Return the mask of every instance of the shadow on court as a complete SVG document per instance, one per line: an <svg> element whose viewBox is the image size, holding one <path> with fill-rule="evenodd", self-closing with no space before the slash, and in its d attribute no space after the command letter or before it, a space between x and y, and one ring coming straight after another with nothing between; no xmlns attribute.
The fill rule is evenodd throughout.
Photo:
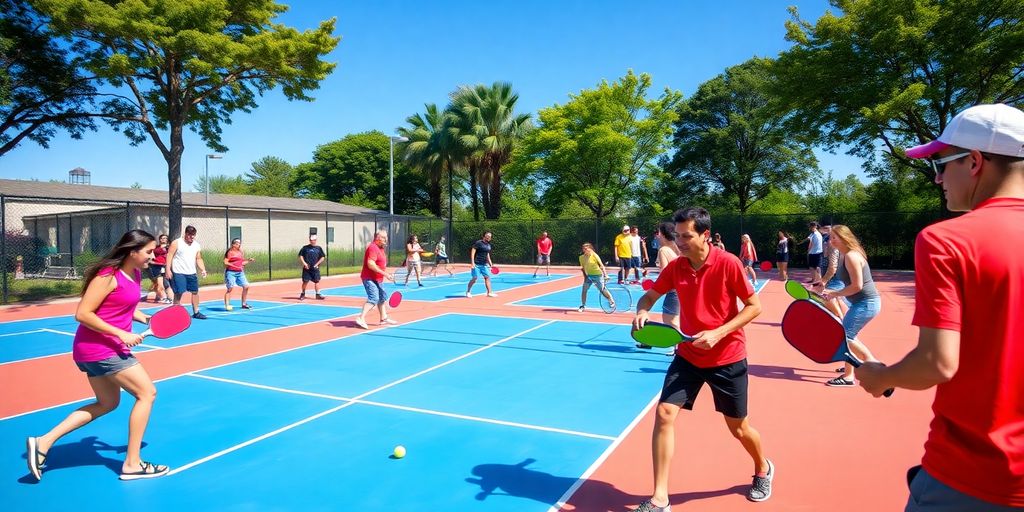
<svg viewBox="0 0 1024 512"><path fill-rule="evenodd" d="M466 482L479 486L481 490L476 496L477 500L484 501L493 496L510 496L530 499L548 505L554 504L578 479L571 477L563 477L527 468L537 460L528 458L517 464L481 464L472 469L473 478L466 478ZM593 503L578 502L571 500L572 505L564 506L565 510L585 510L589 511L604 510L624 510L628 507L637 505L650 496L640 496L624 492L609 483L595 480L589 480L582 484L588 488L585 494ZM725 489L709 491L699 491L671 494L670 499L673 504L679 504L691 501L733 494L744 494L749 485L737 485Z"/></svg>
<svg viewBox="0 0 1024 512"><path fill-rule="evenodd" d="M43 474L62 469L87 466L104 466L111 470L115 475L120 475L123 462L123 458L111 458L100 452L108 452L112 455L126 453L127 445L114 446L99 440L96 436L88 436L76 442L59 442L47 452ZM26 474L17 481L24 484L34 484L39 483L32 475L27 473L26 467ZM141 447L145 448L146 444L144 441Z"/></svg>
<svg viewBox="0 0 1024 512"><path fill-rule="evenodd" d="M775 379L821 383L824 376L833 374L829 369L810 369L751 364L747 367L749 375L757 377ZM803 374L797 372L813 372L809 374ZM813 373L815 372L824 372L823 374Z"/></svg>

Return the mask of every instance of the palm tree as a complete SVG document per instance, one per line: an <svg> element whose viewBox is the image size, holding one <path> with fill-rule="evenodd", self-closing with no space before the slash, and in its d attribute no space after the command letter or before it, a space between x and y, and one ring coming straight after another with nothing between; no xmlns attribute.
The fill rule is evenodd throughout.
<svg viewBox="0 0 1024 512"><path fill-rule="evenodd" d="M454 143L450 138L447 128L451 115L445 111L439 110L436 104L425 104L426 114L418 113L405 119L409 126L399 128L398 133L410 140L402 144L401 149L405 160L410 166L419 170L428 178L428 206L432 214L441 216L441 195L442 191L441 180L445 173L451 173L453 164L452 152Z"/></svg>
<svg viewBox="0 0 1024 512"><path fill-rule="evenodd" d="M478 181L486 219L497 219L500 215L503 186L501 170L510 160L514 147L531 127L529 114L515 114L514 109L519 96L512 89L512 84L505 82L496 82L489 87L481 84L473 87L463 86L452 94L452 103L447 109L454 115L451 132L461 149L461 154L469 171L471 193L473 197L474 217L479 218L476 203L476 190Z"/></svg>

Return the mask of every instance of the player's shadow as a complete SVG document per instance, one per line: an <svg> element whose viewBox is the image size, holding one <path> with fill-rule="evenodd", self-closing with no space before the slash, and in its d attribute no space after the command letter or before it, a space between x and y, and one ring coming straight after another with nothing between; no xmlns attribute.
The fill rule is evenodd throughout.
<svg viewBox="0 0 1024 512"><path fill-rule="evenodd" d="M472 469L473 478L465 478L466 482L479 486L481 491L476 494L476 500L483 501L493 496L509 496L529 499L547 505L552 505L577 482L577 477L563 477L527 468L537 460L528 458L517 464L481 464ZM587 480L571 501L577 510L623 510L632 505L637 505L650 496L627 493L606 482L595 480ZM745 493L748 485L737 485L726 489L711 491L702 491L672 494L669 498L673 504L713 497ZM572 510L567 505L566 510Z"/></svg>
<svg viewBox="0 0 1024 512"><path fill-rule="evenodd" d="M582 343L566 343L565 346L600 351L619 353L635 353L640 352L631 344L592 342L584 342Z"/></svg>
<svg viewBox="0 0 1024 512"><path fill-rule="evenodd" d="M820 383L822 376L814 372L830 372L830 370L824 369L811 369L752 364L747 367L749 375L762 378L781 379L785 380L800 381Z"/></svg>
<svg viewBox="0 0 1024 512"><path fill-rule="evenodd" d="M112 455L126 453L127 445L115 446L101 441L95 436L88 436L76 442L61 442L51 447L46 456L44 474L56 470L85 466L105 466L115 474L119 475L123 464L123 457L113 458L106 456L107 452ZM17 481L24 484L34 484L39 482L30 474L26 474ZM27 458L27 454L23 454L23 458ZM142 447L147 446L144 441Z"/></svg>

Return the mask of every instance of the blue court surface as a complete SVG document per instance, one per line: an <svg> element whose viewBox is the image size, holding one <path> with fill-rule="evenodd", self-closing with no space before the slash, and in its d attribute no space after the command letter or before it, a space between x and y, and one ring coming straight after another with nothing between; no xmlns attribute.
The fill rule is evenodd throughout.
<svg viewBox="0 0 1024 512"><path fill-rule="evenodd" d="M670 358L663 353L635 350L626 325L453 314L445 314L405 325L355 334L347 337L172 378L158 383L159 396L144 440L143 459L172 466L171 475L147 481L121 482L117 478L127 438L127 419L133 400L126 395L119 409L66 436L51 449L42 481L36 484L25 467L24 437L42 434L83 402L61 406L0 420L0 444L5 462L0 468L0 495L9 510L70 510L96 499L102 508L154 510L418 510L545 511L558 502L637 420L659 391ZM400 460L391 456L394 446L405 445L409 454Z"/></svg>
<svg viewBox="0 0 1024 512"><path fill-rule="evenodd" d="M148 350L169 348L265 331L272 329L331 319L358 313L359 308L300 303L284 303L257 301L248 301L253 310L242 310L237 299L233 303L234 311L226 311L222 301L209 301L201 304L201 311L208 316L208 320L193 320L191 328L176 336L165 339L147 337L142 344L132 350L136 352ZM0 323L0 364L67 353L71 350L73 337L78 325L73 316L61 316L13 322ZM142 309L149 314L165 306L154 306ZM144 331L146 326L136 323L133 328L137 332Z"/></svg>
<svg viewBox="0 0 1024 512"><path fill-rule="evenodd" d="M572 281L577 285L568 289L514 302L509 305L553 308L564 310L576 310L580 304L582 281L582 276ZM586 307L593 311L601 311L600 294L595 286L591 286L587 298ZM635 311L638 300L645 292L640 284L626 284L625 287L630 290L633 306L630 310ZM758 280L754 291L760 293L770 280ZM662 313L663 298L659 300L651 310L653 312Z"/></svg>
<svg viewBox="0 0 1024 512"><path fill-rule="evenodd" d="M401 292L404 300L414 300L433 301L465 297L466 287L470 279L470 272L463 272L450 276L446 272L444 275L432 276L422 279L423 287L418 286L414 276L410 278L409 284L405 284L404 272L396 276L397 284L385 280L383 285L387 294L397 291ZM503 272L491 278L492 290L496 293L534 284L538 284L571 277L576 274L552 274L548 276L542 275L534 278L532 273ZM363 285L355 285L320 290L323 295L365 298L366 294ZM478 279L473 288L472 293L482 295L486 293L483 279Z"/></svg>

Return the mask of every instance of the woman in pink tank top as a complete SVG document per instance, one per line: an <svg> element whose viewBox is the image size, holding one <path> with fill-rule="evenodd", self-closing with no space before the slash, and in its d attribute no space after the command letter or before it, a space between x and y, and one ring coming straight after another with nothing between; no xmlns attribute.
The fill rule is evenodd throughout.
<svg viewBox="0 0 1024 512"><path fill-rule="evenodd" d="M120 478L126 480L163 476L169 472L169 467L142 461L140 454L143 434L147 425L156 392L152 379L131 352L131 348L142 342L142 335L132 333L132 322L148 323L150 317L137 309L140 297L142 274L151 261L156 243L153 235L141 230L132 230L123 235L109 253L86 271L82 296L75 317L80 324L73 341L73 358L78 367L85 373L96 396L96 401L76 410L43 436L26 438L28 468L36 479L40 479L47 454L55 442L68 433L115 409L119 405L121 388L133 395L136 401L129 418L129 440Z"/></svg>

